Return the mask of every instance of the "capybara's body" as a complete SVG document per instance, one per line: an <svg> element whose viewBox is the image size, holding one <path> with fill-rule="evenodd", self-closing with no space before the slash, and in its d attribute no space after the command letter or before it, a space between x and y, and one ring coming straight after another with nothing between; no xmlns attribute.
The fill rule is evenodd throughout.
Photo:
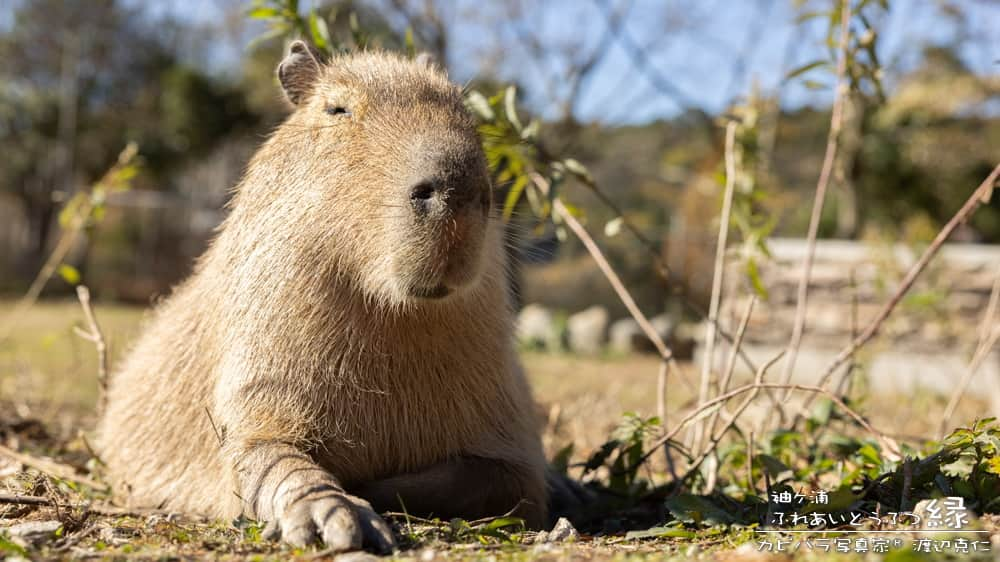
<svg viewBox="0 0 1000 562"><path fill-rule="evenodd" d="M295 111L254 156L235 195L230 215L191 276L157 307L134 348L112 376L106 410L99 423L99 449L118 492L134 504L229 518L242 514L270 521L287 541L304 544L322 538L333 549L388 548L392 536L370 506L447 517L480 517L514 510L537 526L545 518L544 464L529 391L514 351L500 226L490 211L490 187L474 124L462 105L460 91L432 66L385 54L363 53L321 63L305 44L295 43L278 74Z"/></svg>

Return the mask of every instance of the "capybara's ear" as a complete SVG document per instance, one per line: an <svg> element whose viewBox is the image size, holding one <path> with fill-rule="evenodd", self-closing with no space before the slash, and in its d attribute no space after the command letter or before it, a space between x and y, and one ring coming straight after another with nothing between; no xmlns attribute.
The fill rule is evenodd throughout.
<svg viewBox="0 0 1000 562"><path fill-rule="evenodd" d="M287 99L294 105L300 104L306 97L312 89L319 73L320 67L320 57L318 52L304 41L296 39L289 47L289 53L279 64L277 68L277 75Z"/></svg>

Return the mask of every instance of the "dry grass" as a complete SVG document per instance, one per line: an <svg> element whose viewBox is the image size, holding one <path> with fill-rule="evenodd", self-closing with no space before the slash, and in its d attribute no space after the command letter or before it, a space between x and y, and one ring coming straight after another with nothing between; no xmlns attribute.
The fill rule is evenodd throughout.
<svg viewBox="0 0 1000 562"><path fill-rule="evenodd" d="M76 301L39 302L19 323L12 337L0 345L0 441L35 455L49 455L85 473L90 456L79 429L91 427L97 395L97 356L92 345L73 334L73 326L83 324L83 315ZM8 491L57 499L59 507L27 508L0 504L0 520L14 518L20 521L59 520L63 526L59 536L28 552L36 558L139 556L143 558L312 559L316 552L294 550L259 539L259 528L247 522L238 528L229 522L213 522L167 515L105 515L87 511L88 502L105 498L102 493L29 471L14 475L9 465L0 464L0 482ZM627 410L649 417L656 411L656 374L661 360L655 356L610 356L590 357L526 353L523 360L533 384L549 453L574 442L578 460L602 444ZM405 547L401 558L416 560L450 559L553 560L665 559L687 560L693 547L710 558L748 560L771 559L750 548L753 535L739 533L695 539L660 539L649 543L612 536L586 540L576 545L530 545L531 533L517 533L500 542L473 532L463 533L396 519L394 523ZM945 397L923 395L906 398L868 397L872 422L908 435L932 436L937 422L916 412L941 411ZM126 350L130 339L138 332L144 312L141 308L113 305L97 307L97 315L109 344L111 364ZM697 398L692 365L681 365L686 381L671 379L668 385L668 425ZM28 418L42 420L45 426L10 424ZM10 310L12 303L0 301L0 316ZM964 401L963 408L980 406L972 401ZM0 558L6 553L0 539Z"/></svg>

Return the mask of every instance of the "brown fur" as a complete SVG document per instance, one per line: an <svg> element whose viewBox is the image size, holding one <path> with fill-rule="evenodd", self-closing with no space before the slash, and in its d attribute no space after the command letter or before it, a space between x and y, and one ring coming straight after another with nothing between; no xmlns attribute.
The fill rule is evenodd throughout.
<svg viewBox="0 0 1000 562"><path fill-rule="evenodd" d="M298 107L253 157L233 199L232 211L192 275L155 312L134 348L112 378L107 410L99 424L99 448L118 490L132 503L229 518L242 514L279 522L319 485L337 498L350 489L386 510L397 496L437 515L475 517L505 511L526 499L520 511L536 526L545 518L544 463L533 417L530 394L514 351L500 225L474 204L420 220L408 199L411 186L430 176L461 186L441 196L450 205L464 196L488 205L489 189L483 155L459 90L435 67L376 52L345 56L317 66L315 79L293 72L305 55L294 47L280 78ZM452 291L445 299L423 299L412 295L441 283ZM348 108L349 114L331 115L324 111L331 106ZM323 539L323 521L312 515Z"/></svg>

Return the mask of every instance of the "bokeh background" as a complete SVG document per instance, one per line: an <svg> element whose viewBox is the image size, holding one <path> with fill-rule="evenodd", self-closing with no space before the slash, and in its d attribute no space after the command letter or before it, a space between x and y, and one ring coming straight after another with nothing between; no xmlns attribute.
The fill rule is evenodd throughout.
<svg viewBox="0 0 1000 562"><path fill-rule="evenodd" d="M322 16L332 36L350 40L363 33L370 46L403 50L408 43L437 56L455 81L490 95L513 83L523 120L538 119L541 140L550 152L582 162L605 194L645 236L671 272L669 284L653 273L648 248L622 230L615 211L582 185L567 185L560 194L590 230L636 300L682 357L695 356L704 330L698 310L707 308L722 194L724 121L736 116L747 128L739 140L746 177L734 214L727 303L722 319L732 331L744 306L738 295L756 291L770 313L754 318L748 343L786 340L796 277L781 268L798 260L795 239L804 235L829 129L837 23L825 0L550 0L395 0L301 1L296 8ZM127 190L108 194L75 241L31 314L13 320L11 335L0 346L0 390L11 396L43 398L56 393L84 407L94 400L92 349L69 331L81 319L71 288L81 281L91 288L110 338L113 360L126 348L145 309L187 275L226 212L225 204L250 155L288 112L273 74L288 33L275 37L267 20L249 17L255 6L241 0L2 0L0 9L0 312L7 313L29 286L67 227L65 209L106 172L129 141L137 144L139 164ZM864 64L845 103L838 158L820 227L823 244L811 336L841 345L897 283L908 262L897 251L920 251L995 165L1000 154L1000 3L990 0L893 0L887 10L876 6L852 24ZM524 347L546 352L526 355L543 400L573 394L580 412L604 410L612 421L625 409L653 410L649 390L658 359L643 355L633 327L611 332L627 311L578 240L550 221L536 221L522 204L520 304L534 306ZM901 341L918 349L939 346L965 361L989 295L1000 232L1000 198L996 197L953 237L956 245L980 250L941 264L906 302L899 325L889 330L888 348ZM596 306L603 310L575 324L601 333L590 347L569 335L573 314ZM916 399L894 421L908 424L925 404ZM959 375L942 367L926 376L948 385ZM595 398L584 379L613 386ZM908 374L914 366L882 358L893 369Z"/></svg>

